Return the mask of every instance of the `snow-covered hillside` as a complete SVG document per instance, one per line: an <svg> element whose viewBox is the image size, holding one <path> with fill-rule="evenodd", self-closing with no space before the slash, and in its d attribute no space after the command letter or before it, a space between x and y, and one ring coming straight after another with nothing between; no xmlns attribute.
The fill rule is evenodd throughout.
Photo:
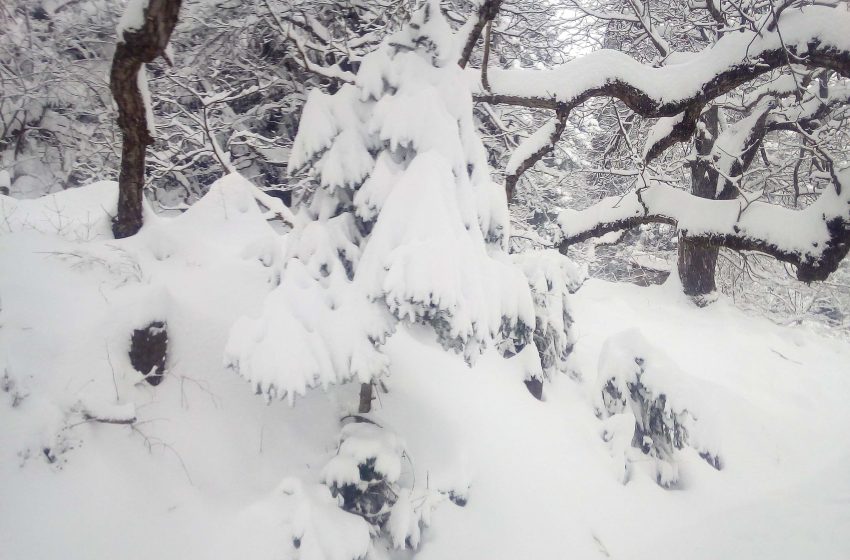
<svg viewBox="0 0 850 560"><path fill-rule="evenodd" d="M351 423L359 399L354 382L309 391L292 405L254 395L254 387L225 366L224 351L232 327L241 316L258 316L278 270L275 260L285 239L268 224L244 181L230 175L185 213L173 219L151 215L139 235L120 241L111 239L107 209L114 206L117 185L106 182L28 202L0 196L0 555L3 560L207 559L212 558L339 560L357 557L441 559L590 558L647 559L846 559L850 554L850 406L850 345L797 328L785 328L739 311L723 299L700 310L671 286L647 288L588 281L571 299L576 342L568 370L544 385L544 401L533 399L523 382L527 375L523 354L507 360L491 349L469 368L461 356L445 352L427 327L400 325L384 347L391 368L366 423ZM361 517L342 510L329 490L369 455L396 495L386 532L377 535ZM133 369L128 356L131 333L155 320L167 321L169 353L164 380L154 387ZM649 441L647 455L630 444L646 403L666 397L656 412L680 437L681 446ZM619 386L621 403L610 390Z"/></svg>

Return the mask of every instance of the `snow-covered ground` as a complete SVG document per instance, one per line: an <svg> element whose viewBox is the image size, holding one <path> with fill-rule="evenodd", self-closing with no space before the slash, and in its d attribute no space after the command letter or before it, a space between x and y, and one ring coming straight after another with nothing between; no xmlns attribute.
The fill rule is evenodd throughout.
<svg viewBox="0 0 850 560"><path fill-rule="evenodd" d="M151 217L140 235L121 241L110 240L107 208L114 207L115 184L99 184L20 204L0 195L0 557L4 560L287 558L342 560L369 546L369 558L410 558L414 554L363 541L364 522L338 508L326 485L326 466L336 455L342 417L357 409L356 384L314 390L294 402L265 403L241 377L224 367L223 353L232 325L242 315L257 315L272 285L274 248L280 239L238 183L218 188L179 218ZM505 360L490 351L469 369L461 357L444 352L425 328L400 328L386 346L392 369L369 418L398 437L405 451L399 475L420 514L431 513L414 556L423 559L782 559L842 560L850 556L850 344L744 314L723 299L702 310L692 305L672 285L647 288L590 281L573 298L577 343L572 358L573 375L563 374L545 385L543 403L528 394L519 358ZM637 351L645 359L654 390L668 394L671 407L687 410L693 436L720 458L721 471L700 458L698 444L674 451L680 483L670 490L656 484L653 462L629 446L634 422L628 413L603 419L600 368L606 372ZM165 381L152 387L131 367L127 353L131 331L156 319L167 319L170 353ZM118 425L90 420L92 416L130 422Z"/></svg>

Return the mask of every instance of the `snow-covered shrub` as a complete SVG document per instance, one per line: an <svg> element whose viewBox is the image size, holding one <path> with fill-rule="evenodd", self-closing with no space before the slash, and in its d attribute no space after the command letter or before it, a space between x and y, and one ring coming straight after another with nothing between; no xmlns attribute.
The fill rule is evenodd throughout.
<svg viewBox="0 0 850 560"><path fill-rule="evenodd" d="M422 529L430 524L431 511L447 497L443 494L432 490L412 487L411 481L402 480L402 461L404 457L404 443L396 434L387 429L368 422L355 422L344 425L341 431L337 453L326 465L322 473L324 481L341 503L342 509L363 517L395 548L418 548Z"/></svg>
<svg viewBox="0 0 850 560"><path fill-rule="evenodd" d="M545 250L514 255L514 261L523 271L528 281L533 298L535 310L535 324L533 334L533 340L539 355L543 374L548 377L557 372L566 370L565 362L574 345L573 321L568 298L579 289L587 276L586 268L580 268L568 258L553 250Z"/></svg>
<svg viewBox="0 0 850 560"><path fill-rule="evenodd" d="M389 516L390 508L395 502L397 495L393 488L401 475L401 466L404 447L398 436L376 425L368 423L349 423L343 427L339 439L337 454L328 462L323 471L323 479L330 488L334 496L340 496L344 510L360 515L375 525L382 525Z"/></svg>
<svg viewBox="0 0 850 560"><path fill-rule="evenodd" d="M623 482L628 481L630 474L630 464L641 458L634 451L652 459L652 474L658 485L667 488L673 487L679 482L679 470L676 453L686 447L691 447L714 468L720 470L721 464L718 455L699 441L694 409L698 404L698 396L685 377L661 352L651 346L638 331L630 330L611 337L604 345L599 361L600 415L606 418L606 429L603 437L611 446L613 452L623 457ZM631 450L624 445L629 437Z"/></svg>
<svg viewBox="0 0 850 560"><path fill-rule="evenodd" d="M110 216L105 208L112 208L117 204L118 186L115 181L100 181L87 186L83 189L71 189L31 200L20 200L0 194L0 232L7 233L29 230L58 235L73 241L90 241L96 239L111 239ZM100 203L96 209L92 208L91 199L97 199Z"/></svg>
<svg viewBox="0 0 850 560"><path fill-rule="evenodd" d="M567 333L552 331L567 328L562 307L547 311L558 318L536 313L529 283L540 284L544 276L553 282L553 292L540 298L557 300L566 273L534 273L530 281L507 253L509 222L504 189L491 180L485 152L472 120L472 99L462 70L456 65L458 45L436 2L426 3L408 25L363 59L354 83L345 84L332 96L316 90L309 94L288 166L295 173L307 168L314 176L313 190L302 195L296 228L286 237L277 285L257 318L243 318L232 328L225 361L269 397L292 398L310 388L356 379L365 384L389 371L389 364L380 347L399 321L429 326L444 347L461 354L471 363L485 347L497 345L507 356L518 352L531 342L538 315L542 321L540 334L550 369L569 345Z"/></svg>

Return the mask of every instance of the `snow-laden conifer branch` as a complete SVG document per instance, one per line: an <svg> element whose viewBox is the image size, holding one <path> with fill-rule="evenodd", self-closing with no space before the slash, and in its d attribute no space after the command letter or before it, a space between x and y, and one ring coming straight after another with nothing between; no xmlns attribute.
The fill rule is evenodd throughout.
<svg viewBox="0 0 850 560"><path fill-rule="evenodd" d="M437 0L430 0L413 17L411 23L362 60L355 83L344 85L332 95L315 89L309 94L289 161L289 171L309 169L315 189L301 204L298 223L287 238L276 277L278 286L267 296L261 316L240 318L231 331L225 362L269 398L294 398L310 389L356 380L363 384L360 412L369 412L372 382L389 373L390 362L382 346L400 324L416 324L430 331L443 347L461 354L470 364L485 348L494 347L506 358L522 353L526 377L541 380L548 372L563 369L572 344L566 286L579 285L577 268L556 252L530 254L516 263L506 251L511 227L503 188L491 181L485 151L472 118L472 97L456 60L457 52L453 32L443 17Z"/></svg>

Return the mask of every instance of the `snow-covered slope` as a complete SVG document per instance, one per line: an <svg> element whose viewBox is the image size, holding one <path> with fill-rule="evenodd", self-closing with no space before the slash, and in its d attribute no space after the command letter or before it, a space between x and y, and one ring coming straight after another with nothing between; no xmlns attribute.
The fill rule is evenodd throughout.
<svg viewBox="0 0 850 560"><path fill-rule="evenodd" d="M392 549L390 541L369 538L364 521L338 508L325 482L343 472L327 470L338 449L342 417L357 409L357 387L351 384L308 392L291 407L284 402L265 403L242 378L224 367L223 352L231 327L239 316L256 314L269 291L281 239L266 223L251 194L237 177L227 177L187 213L172 219L151 217L140 235L122 241L109 240L103 206L115 185L101 184L75 191L72 200L60 197L27 202L27 219L11 219L20 209L5 197L0 231L0 559L17 560L351 558L368 550L368 558L475 559L648 558L846 559L850 554L850 406L850 345L743 314L723 299L703 310L693 306L672 286L647 288L590 281L572 298L577 336L571 367L577 375L555 377L538 402L525 390L522 356L505 360L491 350L470 369L459 356L444 352L428 329L401 327L385 346L392 369L368 419L397 436L386 445L404 450L397 475L414 516L395 516L394 526L402 537L422 516L423 529L416 552ZM668 395L666 411L679 413L689 429L688 444L672 451L679 484L668 490L656 484L658 462L630 446L637 410L634 402L615 415L603 407L602 389L612 373L631 381L632 356L642 359L644 392ZM158 319L167 321L170 352L164 382L152 387L131 367L127 352L132 331ZM92 225L85 231L51 225L65 206ZM717 455L720 471L698 456L706 448ZM92 417L132 423L95 422Z"/></svg>

